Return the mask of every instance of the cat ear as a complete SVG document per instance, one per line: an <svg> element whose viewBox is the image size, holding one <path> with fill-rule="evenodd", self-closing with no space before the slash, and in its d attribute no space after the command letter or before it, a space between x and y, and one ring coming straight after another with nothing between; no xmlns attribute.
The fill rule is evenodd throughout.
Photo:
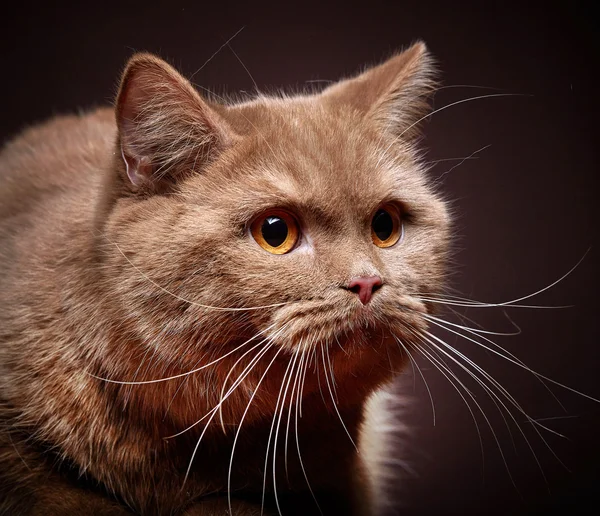
<svg viewBox="0 0 600 516"><path fill-rule="evenodd" d="M350 105L365 115L366 119L372 121L383 131L389 132L396 137L401 135L403 139L411 140L419 135L418 126L421 118L429 112L430 108L429 100L435 88L435 68L431 57L424 43L418 41L405 51L399 53L377 66L371 68L356 77L341 81L324 90L322 94L327 100L335 105Z"/></svg>
<svg viewBox="0 0 600 516"><path fill-rule="evenodd" d="M120 150L125 164L126 174L134 189L155 190L168 188L182 175L199 169L232 143L234 135L226 123L201 97L188 81L164 61L150 54L141 53L133 56L128 63L123 75L116 103L116 113Z"/></svg>

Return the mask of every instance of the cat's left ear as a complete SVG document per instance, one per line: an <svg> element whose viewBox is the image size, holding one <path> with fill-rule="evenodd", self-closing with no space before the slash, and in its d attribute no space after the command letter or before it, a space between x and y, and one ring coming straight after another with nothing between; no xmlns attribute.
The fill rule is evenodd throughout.
<svg viewBox="0 0 600 516"><path fill-rule="evenodd" d="M417 42L405 51L399 53L382 63L367 70L354 78L343 80L329 87L322 92L323 100L334 105L349 105L364 114L366 120L372 122L382 131L389 132L395 137L401 136L406 140L411 140L419 135L419 122L430 110L430 99L435 89L435 69L433 60L423 42Z"/></svg>
<svg viewBox="0 0 600 516"><path fill-rule="evenodd" d="M124 179L129 188L136 192L151 193L168 189L182 177L200 169L234 143L235 135L226 122L199 94L188 81L166 62L151 54L141 53L133 56L128 63L124 72L115 108L120 150L125 164Z"/></svg>

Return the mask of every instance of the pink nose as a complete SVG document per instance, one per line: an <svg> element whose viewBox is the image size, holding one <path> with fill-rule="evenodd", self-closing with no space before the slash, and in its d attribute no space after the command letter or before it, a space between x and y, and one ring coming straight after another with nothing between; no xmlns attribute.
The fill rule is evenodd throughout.
<svg viewBox="0 0 600 516"><path fill-rule="evenodd" d="M365 305L371 300L373 293L381 287L382 281L379 276L362 276L351 279L346 288L352 292L357 294L362 304Z"/></svg>

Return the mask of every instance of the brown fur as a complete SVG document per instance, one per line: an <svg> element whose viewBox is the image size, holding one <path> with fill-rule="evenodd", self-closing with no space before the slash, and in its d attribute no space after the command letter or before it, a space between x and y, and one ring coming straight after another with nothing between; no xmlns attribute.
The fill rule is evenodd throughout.
<svg viewBox="0 0 600 516"><path fill-rule="evenodd" d="M405 360L392 335L411 341L407 325L425 326L419 314L429 309L413 297L439 289L443 277L448 219L444 203L432 192L415 150L416 122L425 112L431 84L431 61L421 43L356 77L342 81L318 94L276 98L260 96L251 101L228 105L204 100L174 69L153 55L134 55L125 70L115 112L105 108L82 116L60 117L28 130L5 147L0 157L0 417L0 513L21 514L223 514L227 509L227 474L233 440L247 406L233 461L232 492L234 514L259 514L267 442L286 368L296 356L315 356L306 374L297 433L306 474L325 514L369 513L368 486L361 462L337 415L336 407L354 440L358 440L365 400L401 368ZM297 361L283 411L276 458L277 490L284 514L316 513L296 452L295 405L290 400L299 365ZM285 209L296 215L304 235L300 247L285 255L270 255L247 234L250 221L269 208ZM370 218L383 202L395 202L405 213L405 240L390 249L375 248L370 238ZM273 343L223 404L221 416L172 438L210 411L266 343L243 355L267 336ZM365 308L345 286L352 276L379 274L385 283ZM192 374L163 382L128 385L103 381L145 381L180 375L228 354L220 361ZM323 368L326 348L333 369L338 404L334 407ZM271 464L268 460L266 508L275 513ZM286 476L283 435L288 415L292 414ZM184 479L196 442L207 428L185 484ZM264 335L237 349L261 331Z"/></svg>

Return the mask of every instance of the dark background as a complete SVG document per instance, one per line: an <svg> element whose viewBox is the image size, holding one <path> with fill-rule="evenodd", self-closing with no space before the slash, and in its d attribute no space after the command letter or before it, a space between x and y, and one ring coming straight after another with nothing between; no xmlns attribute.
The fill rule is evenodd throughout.
<svg viewBox="0 0 600 516"><path fill-rule="evenodd" d="M193 81L218 93L254 90L250 72L261 90L312 85L307 80L334 80L380 60L416 39L424 39L437 59L445 87L435 96L435 108L469 97L500 93L527 94L468 101L435 114L424 128L428 160L463 158L488 145L470 160L439 161L430 172L453 203L456 219L453 286L468 298L494 302L510 300L542 289L566 273L590 250L576 270L557 285L528 302L540 305L573 305L558 309L513 309L506 312L523 332L517 336L493 338L539 373L600 399L597 313L599 289L597 269L598 121L597 81L599 24L589 4L571 2L555 7L508 2L449 3L416 2L310 5L306 3L238 6L224 2L174 2L119 6L97 1L94 6L42 8L25 3L3 10L0 23L3 75L0 85L3 141L25 126L57 114L111 102L122 66L134 50L152 50L168 60L190 77L237 31L244 29L195 76ZM418 473L400 483L398 506L404 515L449 514L595 514L600 502L597 489L600 478L600 404L552 385L565 410L532 375L441 330L437 334L468 355L506 387L528 413L567 437L541 432L564 466L560 464L523 416L513 411L539 462L510 418L511 434L483 389L453 367L487 413L507 462L505 468L494 437L481 414L475 415L483 436L484 460L471 414L447 380L425 360L419 361L435 402L436 422L433 426L430 400L420 376L407 371L397 388L414 399L404 419L414 429L400 456ZM489 330L508 331L513 328L500 308L461 311Z"/></svg>

